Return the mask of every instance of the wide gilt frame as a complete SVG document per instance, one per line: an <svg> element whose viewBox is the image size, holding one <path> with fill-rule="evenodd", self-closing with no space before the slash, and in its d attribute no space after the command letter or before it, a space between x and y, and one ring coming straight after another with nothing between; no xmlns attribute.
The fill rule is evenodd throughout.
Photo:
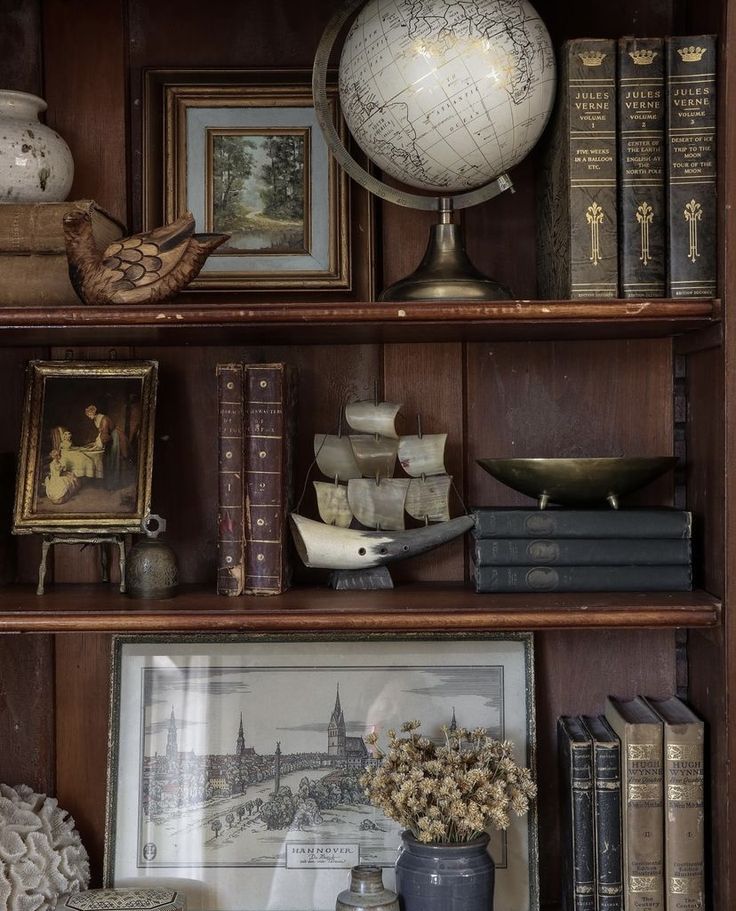
<svg viewBox="0 0 736 911"><path fill-rule="evenodd" d="M184 845L176 840L173 860L166 863L167 852L153 829L143 827L145 742L147 726L160 732L170 727L169 705L177 702L178 746L185 761L208 760L184 732L197 731L201 712L218 731L237 733L237 719L220 700L221 694L236 692L237 710L243 712L244 746L258 744L261 731L268 746L254 754L265 760L273 749L271 737L279 740L284 763L289 763L296 738L297 751L306 747L300 735L306 720L322 716L315 709L326 705L325 723L334 702L334 676L338 675L339 692L350 734L359 730L352 722L372 723L385 712L412 712L404 691L417 667L436 676L436 693L425 697L448 722L455 706L462 724L464 699L476 699L471 727L489 724L484 712L491 713L492 687L478 683L479 691L468 687L468 676L494 666L500 674L500 716L503 736L516 740L521 758L536 778L536 724L533 634L524 632L436 633L243 633L147 635L126 634L113 637L105 841L104 886L109 887L142 877L178 884L194 908L231 907L221 898L237 899L236 906L244 911L265 911L274 906L296 911L333 907L337 893L348 885L348 862L310 868L316 876L330 876L329 882L305 880L290 885L290 865L254 863L247 859L247 847L238 843L238 861L200 857L193 865ZM497 888L512 905L539 911L537 808L534 801L526 818L516 820L513 844L497 872ZM280 712L279 706L293 703L294 688L278 680L289 670L297 674L302 701ZM391 883L395 852L381 862L386 882ZM234 690L222 674L261 674L260 684L248 677L233 678ZM228 811L208 802L202 806L203 818ZM305 833L286 831L285 842L308 840ZM248 783L241 793L253 798L260 784ZM317 835L315 844L336 844L335 837ZM155 704L164 725L145 713ZM258 686L270 688L267 700L256 697ZM459 678L443 677L443 665ZM510 878L502 888L498 880L501 873ZM311 685L304 685L304 673L312 674ZM178 698L171 688L172 681L180 690ZM154 684L156 674L168 675ZM212 673L213 689L205 682ZM424 716L425 728L434 719Z"/></svg>
<svg viewBox="0 0 736 911"><path fill-rule="evenodd" d="M187 112L199 109L313 108L310 70L147 70L144 77L143 160L143 226L147 231L164 221L169 222L191 208L187 198L188 155L187 146ZM260 258L273 258L273 269L212 271L205 267L189 289L244 290L251 292L279 292L285 302L302 301L311 293L340 299L372 300L374 293L374 253L373 206L369 193L351 183L328 153L329 217L328 235L329 261L326 269L280 270L278 254L264 254ZM347 138L347 129L338 109L338 92L334 77L328 87L328 99L335 123L343 138ZM311 142L324 142L319 130L315 129Z"/></svg>
<svg viewBox="0 0 736 911"><path fill-rule="evenodd" d="M156 361L75 362L71 361L31 361L27 365L25 399L16 487L13 527L13 534L74 534L101 533L118 534L140 532L142 523L150 510L153 458L154 428L158 365ZM42 454L42 434L45 383L49 378L98 378L102 384L107 380L140 378L142 384L140 440L138 456L135 510L125 514L84 515L61 511L51 514L34 511L34 496L39 477L39 460Z"/></svg>

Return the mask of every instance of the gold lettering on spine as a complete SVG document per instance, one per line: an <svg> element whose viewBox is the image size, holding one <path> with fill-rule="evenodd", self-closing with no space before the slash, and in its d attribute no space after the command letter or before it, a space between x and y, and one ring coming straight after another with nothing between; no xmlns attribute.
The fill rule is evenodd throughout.
<svg viewBox="0 0 736 911"><path fill-rule="evenodd" d="M601 259L600 238L600 226L604 219L604 213L602 207L595 201L586 211L586 218L591 230L591 251L590 260L594 266L598 265Z"/></svg>
<svg viewBox="0 0 736 911"><path fill-rule="evenodd" d="M700 255L698 247L698 222L702 220L702 206L695 200L693 199L685 205L683 215L689 226L689 245L688 258L693 264Z"/></svg>
<svg viewBox="0 0 736 911"><path fill-rule="evenodd" d="M628 744L628 757L629 761L644 761L657 759L660 754L655 743L641 743L637 744Z"/></svg>
<svg viewBox="0 0 736 911"><path fill-rule="evenodd" d="M656 892L658 889L659 878L652 876L631 876L629 882L629 888L632 893L637 893Z"/></svg>
<svg viewBox="0 0 736 911"><path fill-rule="evenodd" d="M702 760L703 747L699 745L681 744L667 744L667 759L671 761L693 761Z"/></svg>
<svg viewBox="0 0 736 911"><path fill-rule="evenodd" d="M643 202L637 207L636 218L640 225L640 246L641 248L640 259L644 265L648 265L650 261L649 227L653 220L653 209L647 202Z"/></svg>

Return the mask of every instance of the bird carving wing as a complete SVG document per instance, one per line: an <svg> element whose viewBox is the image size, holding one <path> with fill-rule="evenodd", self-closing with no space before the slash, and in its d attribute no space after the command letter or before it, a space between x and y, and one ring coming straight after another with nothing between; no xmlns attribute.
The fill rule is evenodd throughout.
<svg viewBox="0 0 736 911"><path fill-rule="evenodd" d="M133 235L109 245L104 252L100 278L110 291L124 291L147 286L155 283L172 271L183 257L194 229L194 218L188 213L171 224L157 228L150 232Z"/></svg>

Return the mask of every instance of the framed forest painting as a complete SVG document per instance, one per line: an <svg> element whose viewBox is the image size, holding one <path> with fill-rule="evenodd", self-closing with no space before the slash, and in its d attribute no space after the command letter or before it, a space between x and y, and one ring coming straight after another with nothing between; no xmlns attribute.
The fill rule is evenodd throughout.
<svg viewBox="0 0 736 911"><path fill-rule="evenodd" d="M350 184L329 153L313 107L309 71L298 70L150 70L146 75L144 134L144 214L148 228L191 210L200 231L230 234L230 239L211 255L191 288L208 289L241 289L256 292L279 292L287 302L308 292L331 293L347 298L358 295L365 301L372 297L372 211L367 192ZM335 81L328 88L329 105L337 127L346 132L340 113Z"/></svg>

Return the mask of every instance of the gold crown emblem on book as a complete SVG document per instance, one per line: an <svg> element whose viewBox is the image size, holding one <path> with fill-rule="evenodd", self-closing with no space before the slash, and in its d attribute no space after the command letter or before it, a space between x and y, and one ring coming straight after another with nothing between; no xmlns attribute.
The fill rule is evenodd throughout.
<svg viewBox="0 0 736 911"><path fill-rule="evenodd" d="M607 55L599 51L585 51L578 54L579 58L585 66L600 66Z"/></svg>
<svg viewBox="0 0 736 911"><path fill-rule="evenodd" d="M643 49L639 50L630 51L629 55L636 65L651 65L659 52L648 49Z"/></svg>
<svg viewBox="0 0 736 911"><path fill-rule="evenodd" d="M707 49L699 46L688 46L690 47L678 48L677 51L684 62L699 62Z"/></svg>

